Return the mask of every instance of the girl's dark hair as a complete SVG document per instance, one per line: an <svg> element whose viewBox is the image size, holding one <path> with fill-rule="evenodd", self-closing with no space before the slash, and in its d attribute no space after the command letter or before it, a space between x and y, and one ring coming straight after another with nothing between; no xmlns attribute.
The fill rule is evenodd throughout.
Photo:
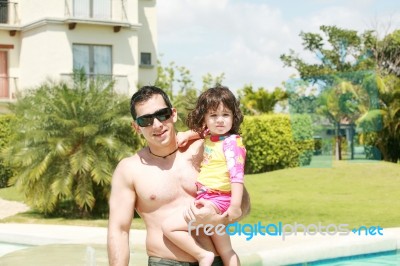
<svg viewBox="0 0 400 266"><path fill-rule="evenodd" d="M144 86L134 93L131 99L130 106L130 111L133 118L135 121L137 117L137 114L135 108L136 104L139 103L144 102L148 100L154 95L158 94L162 96L167 106L167 107L172 108L172 105L166 93L161 89L155 86Z"/></svg>
<svg viewBox="0 0 400 266"><path fill-rule="evenodd" d="M192 111L190 111L186 122L189 128L198 133L203 134L204 128L204 121L207 111L212 110L217 110L218 106L223 102L224 107L228 109L232 112L233 116L233 120L232 127L229 132L231 134L239 134L240 123L241 124L243 120L243 116L241 111L239 107L239 103L233 93L229 89L228 87L217 85L216 87L210 88L202 93L199 97L197 101L196 106Z"/></svg>

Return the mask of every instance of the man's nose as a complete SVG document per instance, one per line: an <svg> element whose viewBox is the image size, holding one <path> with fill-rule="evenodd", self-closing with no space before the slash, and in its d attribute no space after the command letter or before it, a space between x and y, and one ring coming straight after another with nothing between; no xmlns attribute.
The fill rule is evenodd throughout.
<svg viewBox="0 0 400 266"><path fill-rule="evenodd" d="M160 121L156 118L154 118L153 124L153 128L163 127L161 126L163 125L161 121Z"/></svg>

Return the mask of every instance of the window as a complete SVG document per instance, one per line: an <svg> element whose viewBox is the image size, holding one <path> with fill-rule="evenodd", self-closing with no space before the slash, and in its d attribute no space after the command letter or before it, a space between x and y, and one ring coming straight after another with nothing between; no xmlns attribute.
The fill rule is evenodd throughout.
<svg viewBox="0 0 400 266"><path fill-rule="evenodd" d="M112 75L112 51L111 46L97 45L73 44L73 69L79 69L83 68L86 74L91 76L98 75Z"/></svg>
<svg viewBox="0 0 400 266"><path fill-rule="evenodd" d="M6 0L0 0L0 23L8 23L8 1Z"/></svg>
<svg viewBox="0 0 400 266"><path fill-rule="evenodd" d="M140 61L140 65L143 66L149 66L153 65L151 63L151 53L147 53L143 52L141 54Z"/></svg>
<svg viewBox="0 0 400 266"><path fill-rule="evenodd" d="M106 19L110 19L111 17L111 0L74 0L74 9L73 7L75 17L87 18Z"/></svg>

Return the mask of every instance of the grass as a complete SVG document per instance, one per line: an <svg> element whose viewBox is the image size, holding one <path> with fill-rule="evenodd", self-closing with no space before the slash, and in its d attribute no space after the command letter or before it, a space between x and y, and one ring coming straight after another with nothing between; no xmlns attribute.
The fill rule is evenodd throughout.
<svg viewBox="0 0 400 266"><path fill-rule="evenodd" d="M7 187L9 188L4 188L0 189L0 198L11 201L16 201L23 202L23 195L17 192L18 191L14 188L16 187Z"/></svg>
<svg viewBox="0 0 400 266"><path fill-rule="evenodd" d="M20 213L11 217L0 219L0 223L22 223L45 224L65 225L84 226L90 226L107 227L108 223L108 219L70 219L58 217L54 218L45 217L41 214L35 211L27 211L29 212ZM0 198L11 201L16 201L23 202L23 195L19 193L14 187L9 187L0 189ZM136 229L145 229L144 222L139 218L134 218L132 222L131 228Z"/></svg>
<svg viewBox="0 0 400 266"><path fill-rule="evenodd" d="M246 176L246 185L251 196L252 208L250 216L245 218L242 222L253 223L260 221L264 224L281 222L285 224L292 224L296 222L304 225L321 223L322 225L335 224L349 224L349 228L358 227L362 225L370 226L377 225L384 227L400 227L400 221L400 182L400 165L386 162L356 161L331 161L330 166L326 163L324 168L317 168L313 167L288 169L266 173Z"/></svg>
<svg viewBox="0 0 400 266"><path fill-rule="evenodd" d="M108 223L108 219L75 219L59 218L61 217L55 218L47 218L39 213L32 211L27 212L18 214L11 217L3 218L5 219L0 220L0 223L20 223L41 224L64 225L82 226L95 227L107 227ZM134 218L131 225L131 229L145 229L144 222L139 218Z"/></svg>
<svg viewBox="0 0 400 266"><path fill-rule="evenodd" d="M246 186L251 196L252 206L251 214L242 221L242 223L255 223L259 221L264 224L281 222L285 224L292 224L296 222L304 225L321 223L322 225L335 224L349 224L349 228L358 227L362 225L370 226L379 225L384 228L400 226L400 183L400 165L391 163L355 160L335 162L325 157L316 157L310 167L288 169L253 175L246 175ZM107 226L107 220L78 220L59 218L43 218L40 214L33 212L27 212L1 220L1 222L34 223L81 225L86 226ZM6 189L0 189L0 198L11 200L21 200L13 188ZM141 219L133 219L132 228L144 229L144 224Z"/></svg>

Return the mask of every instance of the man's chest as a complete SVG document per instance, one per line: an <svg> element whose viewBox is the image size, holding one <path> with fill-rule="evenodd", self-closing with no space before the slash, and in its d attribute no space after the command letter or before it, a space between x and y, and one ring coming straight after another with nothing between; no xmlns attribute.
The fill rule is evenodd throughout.
<svg viewBox="0 0 400 266"><path fill-rule="evenodd" d="M138 178L135 183L135 190L137 197L137 203L143 207L157 206L160 204L166 204L181 197L190 195L193 196L196 194L196 188L195 183L198 173L193 167L176 167L172 169L164 170L157 168L143 172Z"/></svg>

